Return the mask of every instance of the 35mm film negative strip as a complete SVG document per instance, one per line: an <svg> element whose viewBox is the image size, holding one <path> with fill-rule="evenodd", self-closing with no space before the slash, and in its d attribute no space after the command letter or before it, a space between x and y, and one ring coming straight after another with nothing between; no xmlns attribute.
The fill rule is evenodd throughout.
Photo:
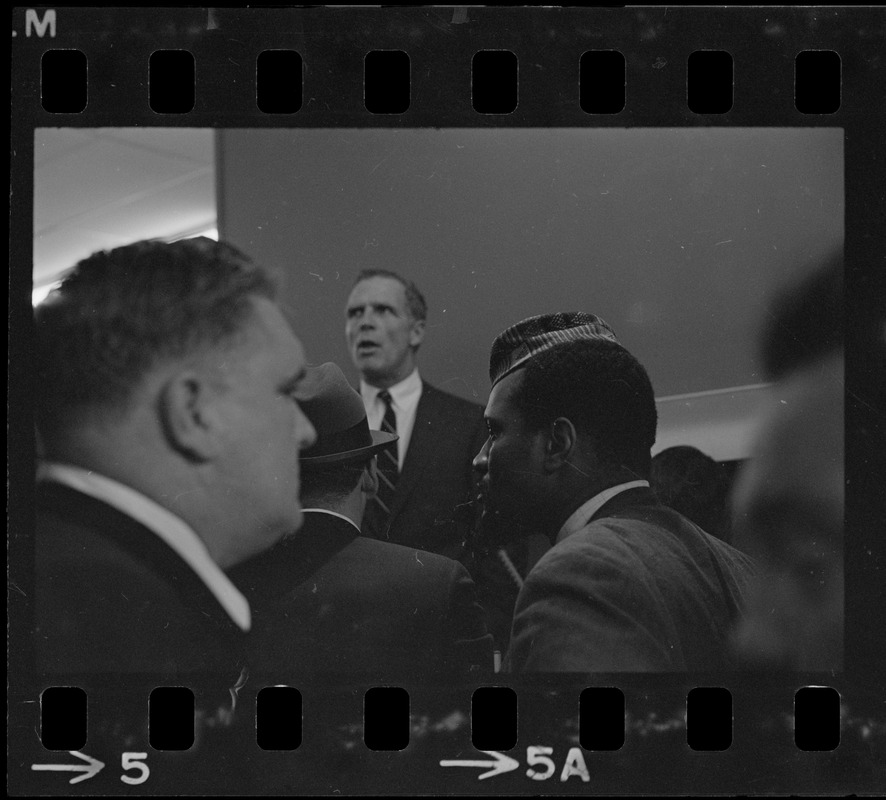
<svg viewBox="0 0 886 800"><path fill-rule="evenodd" d="M12 12L9 470L9 794L496 794L875 793L886 788L882 606L882 511L876 509L883 430L870 387L881 381L883 338L883 51L885 18L880 8L350 8L188 9L21 7ZM498 333L527 316L576 309L602 315L649 371L658 403L658 448L693 443L736 472L751 455L752 428L762 412L765 381L755 351L770 298L837 246L846 264L845 471L845 611L838 657L819 668L633 670L516 671L507 655L513 605L497 609L495 588L523 583L551 544L532 541L519 557L506 558L481 603L505 669L452 678L367 664L365 670L308 675L302 663L178 681L118 668L81 669L102 647L102 619L89 622L85 661L46 668L41 648L35 556L35 464L47 455L35 441L34 304L69 268L93 252L145 238L171 241L209 232L285 275L285 304L309 363L358 364L344 337L344 308L360 270L394 270L417 282L431 305L420 357L422 377L461 399L486 405L490 346ZM443 447L426 452L427 470L444 458Z"/></svg>

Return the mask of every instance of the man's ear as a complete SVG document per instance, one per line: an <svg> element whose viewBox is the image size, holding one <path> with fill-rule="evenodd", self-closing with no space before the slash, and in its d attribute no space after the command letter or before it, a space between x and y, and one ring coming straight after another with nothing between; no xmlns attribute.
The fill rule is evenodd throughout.
<svg viewBox="0 0 886 800"><path fill-rule="evenodd" d="M161 425L168 443L172 448L188 458L197 461L206 461L211 459L219 450L217 415L213 402L216 392L203 375L191 370L182 370L167 380L160 390L158 398L158 412Z"/></svg>
<svg viewBox="0 0 886 800"><path fill-rule="evenodd" d="M373 456L369 461L363 471L361 482L361 489L364 494L369 499L373 498L377 495L379 483L377 468L377 457Z"/></svg>
<svg viewBox="0 0 886 800"><path fill-rule="evenodd" d="M568 418L559 417L551 423L547 433L545 446L544 461L545 469L550 472L555 472L562 468L564 464L577 454L578 446L577 432L574 425Z"/></svg>
<svg viewBox="0 0 886 800"><path fill-rule="evenodd" d="M410 331L409 344L411 347L416 348L422 343L426 325L425 320L414 320Z"/></svg>

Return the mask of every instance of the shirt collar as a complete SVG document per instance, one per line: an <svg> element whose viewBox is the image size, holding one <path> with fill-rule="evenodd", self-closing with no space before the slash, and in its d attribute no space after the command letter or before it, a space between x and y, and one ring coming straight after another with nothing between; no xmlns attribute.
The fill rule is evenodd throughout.
<svg viewBox="0 0 886 800"><path fill-rule="evenodd" d="M644 479L624 483L610 487L589 499L573 512L563 525L558 533L555 541L558 543L585 527L590 520L602 507L606 503L615 496L629 489L644 487L649 487L649 482Z"/></svg>
<svg viewBox="0 0 886 800"><path fill-rule="evenodd" d="M182 558L200 578L238 627L247 632L251 626L251 610L248 602L212 558L202 540L182 519L151 499L132 488L98 473L68 464L44 462L38 469L38 480L60 483L112 506L151 530Z"/></svg>
<svg viewBox="0 0 886 800"><path fill-rule="evenodd" d="M361 530L358 524L350 518L338 512L321 508L304 508L302 512L309 513L317 513L330 515L341 519L347 522L355 528L359 533Z"/></svg>
<svg viewBox="0 0 886 800"><path fill-rule="evenodd" d="M403 380L387 389L395 406L404 407L420 392L422 385L421 379L417 367ZM360 392L365 401L369 403L374 403L381 389L367 383L361 379L360 386Z"/></svg>

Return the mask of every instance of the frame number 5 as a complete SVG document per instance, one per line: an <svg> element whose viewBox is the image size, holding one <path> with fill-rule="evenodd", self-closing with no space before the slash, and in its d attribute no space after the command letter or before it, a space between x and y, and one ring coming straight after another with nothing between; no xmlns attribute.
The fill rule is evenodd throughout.
<svg viewBox="0 0 886 800"><path fill-rule="evenodd" d="M134 770L138 770L140 774L136 776L121 775L120 780L125 783L131 785L137 785L146 782L150 774L150 770L143 760L146 759L148 754L144 752L124 752L122 755L122 767L124 771Z"/></svg>

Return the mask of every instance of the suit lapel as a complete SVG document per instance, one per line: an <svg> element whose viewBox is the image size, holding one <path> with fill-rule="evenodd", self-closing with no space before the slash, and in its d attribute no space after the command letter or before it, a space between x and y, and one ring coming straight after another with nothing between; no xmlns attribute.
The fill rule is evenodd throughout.
<svg viewBox="0 0 886 800"><path fill-rule="evenodd" d="M425 382L422 382L422 393L416 411L415 420L406 456L393 499L390 521L395 519L418 482L422 465L428 462L434 456L432 426L439 411L435 389Z"/></svg>

